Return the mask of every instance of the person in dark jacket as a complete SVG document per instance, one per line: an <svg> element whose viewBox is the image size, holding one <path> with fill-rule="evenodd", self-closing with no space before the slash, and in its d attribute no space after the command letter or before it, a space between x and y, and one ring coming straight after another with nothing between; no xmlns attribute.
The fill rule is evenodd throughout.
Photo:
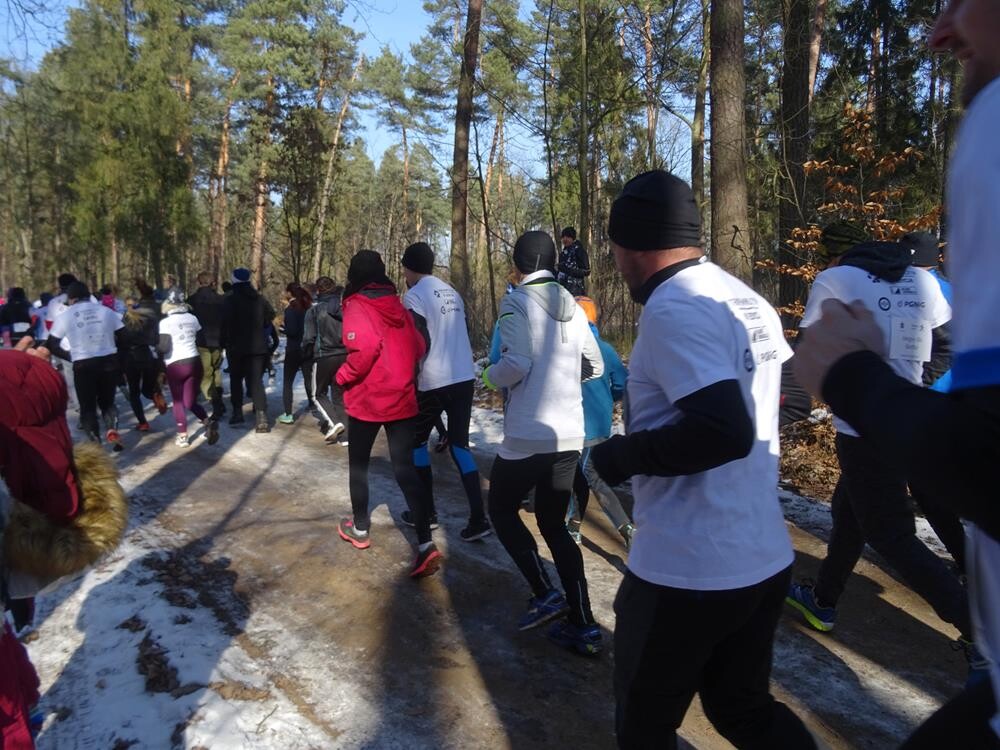
<svg viewBox="0 0 1000 750"><path fill-rule="evenodd" d="M4 346L13 347L24 337L30 335L34 326L34 321L31 304L23 288L14 287L9 290L6 303L0 310L0 336L2 336Z"/></svg>
<svg viewBox="0 0 1000 750"><path fill-rule="evenodd" d="M311 359L307 361L303 356L302 345L305 317L312 305L312 299L308 292L298 283L292 282L287 285L285 294L287 303L283 316L283 328L286 338L286 345L283 369L283 401L284 411L277 421L284 424L290 424L294 422L292 398L295 375L301 368L308 401L311 405L313 401L311 370Z"/></svg>
<svg viewBox="0 0 1000 750"><path fill-rule="evenodd" d="M346 427L348 420L344 405L343 390L336 380L337 372L347 359L347 349L343 341L343 314L341 306L342 287L336 285L333 279L324 276L317 279L315 304L305 314L302 344L303 357L310 359L314 362L312 388L316 407L320 414L320 427L328 444L339 443L347 446Z"/></svg>
<svg viewBox="0 0 1000 750"><path fill-rule="evenodd" d="M212 405L212 416L217 420L224 415L222 367L223 351L220 343L223 300L223 296L216 291L217 279L209 273L203 272L197 275L198 290L187 300L193 314L197 317L201 327L197 335L197 344L203 372L200 387L203 398Z"/></svg>
<svg viewBox="0 0 1000 750"><path fill-rule="evenodd" d="M224 298L220 341L229 362L232 415L229 422L232 426L245 422L242 412L245 380L249 383L256 419L256 432L263 433L270 432L263 378L269 352L268 342L265 337L265 329L274 319L274 310L270 304L250 283L251 272L245 268L236 268L232 274L231 281L233 285L231 294Z"/></svg>
<svg viewBox="0 0 1000 750"><path fill-rule="evenodd" d="M562 230L561 236L562 248L559 255L557 270L557 281L574 296L581 296L586 295L586 284L584 280L590 273L590 264L587 252L577 238L576 230L572 227L567 227Z"/></svg>
<svg viewBox="0 0 1000 750"><path fill-rule="evenodd" d="M144 432L150 429L144 410L141 398L144 397L154 402L160 414L166 413L167 405L160 388L159 379L161 368L160 360L155 351L159 316L147 307L137 307L126 311L122 318L124 326L119 332L116 339L122 370L127 384L129 403L138 422L137 430Z"/></svg>

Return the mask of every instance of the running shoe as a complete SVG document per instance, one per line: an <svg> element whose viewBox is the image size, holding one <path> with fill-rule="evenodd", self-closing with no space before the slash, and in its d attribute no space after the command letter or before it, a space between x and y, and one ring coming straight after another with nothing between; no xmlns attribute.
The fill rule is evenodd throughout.
<svg viewBox="0 0 1000 750"><path fill-rule="evenodd" d="M460 531L460 538L465 541L470 542L482 539L488 536L493 532L488 519L484 518L478 521L474 521L470 520L469 525Z"/></svg>
<svg viewBox="0 0 1000 750"><path fill-rule="evenodd" d="M631 523L627 523L619 527L618 531L623 538L626 551L630 551L635 529Z"/></svg>
<svg viewBox="0 0 1000 750"><path fill-rule="evenodd" d="M137 425L137 430L141 432L150 432L150 425L146 422L142 422Z"/></svg>
<svg viewBox="0 0 1000 750"><path fill-rule="evenodd" d="M566 524L568 532L578 546L582 544L581 523L579 520L573 519L569 519Z"/></svg>
<svg viewBox="0 0 1000 750"><path fill-rule="evenodd" d="M598 624L592 624L580 626L567 621L561 621L553 624L547 632L547 637L556 644L562 647L584 656L596 656L601 652L603 645L603 636Z"/></svg>
<svg viewBox="0 0 1000 750"><path fill-rule="evenodd" d="M330 427L325 433L324 438L325 442L329 445L332 445L338 442L338 437L347 429L343 423L338 422Z"/></svg>
<svg viewBox="0 0 1000 750"><path fill-rule="evenodd" d="M813 585L806 581L802 583L791 585L785 601L803 615L807 623L816 630L827 633L833 629L836 619L836 609L832 607L821 607L817 602Z"/></svg>
<svg viewBox="0 0 1000 750"><path fill-rule="evenodd" d="M367 549L370 545L369 532L355 529L353 519L345 518L340 521L338 527L338 533L341 538L350 543L357 549Z"/></svg>
<svg viewBox="0 0 1000 750"><path fill-rule="evenodd" d="M175 445L179 447L187 447L190 445L187 433L179 433L175 439Z"/></svg>
<svg viewBox="0 0 1000 750"><path fill-rule="evenodd" d="M437 572L440 567L443 558L441 554L432 542L424 550L419 550L410 573L410 578L418 578L432 575Z"/></svg>
<svg viewBox="0 0 1000 750"><path fill-rule="evenodd" d="M229 420L229 425L241 425L245 423L245 418L241 411L235 411L232 415Z"/></svg>
<svg viewBox="0 0 1000 750"><path fill-rule="evenodd" d="M161 392L157 391L153 395L152 399L156 408L161 415L166 413L168 409L168 406L164 396Z"/></svg>
<svg viewBox="0 0 1000 750"><path fill-rule="evenodd" d="M117 430L109 429L106 433L106 440L111 445L113 452L120 452L124 449L124 445L121 443L120 436Z"/></svg>
<svg viewBox="0 0 1000 750"><path fill-rule="evenodd" d="M219 436L218 420L214 417L210 417L205 420L206 432L206 438L208 445L213 445L218 442Z"/></svg>
<svg viewBox="0 0 1000 750"><path fill-rule="evenodd" d="M969 668L965 685L966 689L973 687L989 678L990 661L983 655L972 641L959 637L953 644L953 649L963 651Z"/></svg>
<svg viewBox="0 0 1000 750"><path fill-rule="evenodd" d="M412 515L409 510L404 510L400 517L402 522L406 525L411 527L415 527L415 523ZM439 521L436 513L432 513L430 517L430 529L435 530L439 528Z"/></svg>
<svg viewBox="0 0 1000 750"><path fill-rule="evenodd" d="M518 620L518 629L522 631L529 630L566 615L569 611L568 603L562 593L554 589L550 589L544 596L530 598L528 612Z"/></svg>
<svg viewBox="0 0 1000 750"><path fill-rule="evenodd" d="M277 418L276 422L283 424L290 424L294 423L295 419L294 415L289 413L283 413Z"/></svg>

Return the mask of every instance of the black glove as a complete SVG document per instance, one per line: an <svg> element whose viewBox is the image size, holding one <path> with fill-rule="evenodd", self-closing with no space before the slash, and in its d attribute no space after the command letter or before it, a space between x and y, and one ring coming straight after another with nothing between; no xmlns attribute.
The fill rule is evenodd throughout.
<svg viewBox="0 0 1000 750"><path fill-rule="evenodd" d="M625 436L617 435L591 448L590 460L598 475L610 486L619 485L632 476L634 472L628 469L628 441Z"/></svg>

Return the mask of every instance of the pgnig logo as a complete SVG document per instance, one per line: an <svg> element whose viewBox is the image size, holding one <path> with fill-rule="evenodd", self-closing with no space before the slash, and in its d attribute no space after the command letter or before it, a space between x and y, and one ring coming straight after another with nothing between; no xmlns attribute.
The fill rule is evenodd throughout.
<svg viewBox="0 0 1000 750"><path fill-rule="evenodd" d="M878 301L879 308L883 311L888 311L891 307L891 303L889 299L885 297L881 297Z"/></svg>

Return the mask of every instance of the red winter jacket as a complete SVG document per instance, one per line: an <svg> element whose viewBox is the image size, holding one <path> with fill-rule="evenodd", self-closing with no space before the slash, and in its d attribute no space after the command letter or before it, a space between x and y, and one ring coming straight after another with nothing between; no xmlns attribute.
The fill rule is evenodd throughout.
<svg viewBox="0 0 1000 750"><path fill-rule="evenodd" d="M29 727L29 714L31 707L39 701L38 689L39 681L22 645L15 637L6 623L0 623L0 747L4 750L32 750L34 746Z"/></svg>
<svg viewBox="0 0 1000 750"><path fill-rule="evenodd" d="M426 352L426 343L415 327L410 313L404 309L393 286L384 284L370 284L343 301L343 342L348 352L346 361L337 371L336 382L344 388L345 409L351 417L364 421L384 423L413 417L417 414L416 377L418 363Z"/></svg>

